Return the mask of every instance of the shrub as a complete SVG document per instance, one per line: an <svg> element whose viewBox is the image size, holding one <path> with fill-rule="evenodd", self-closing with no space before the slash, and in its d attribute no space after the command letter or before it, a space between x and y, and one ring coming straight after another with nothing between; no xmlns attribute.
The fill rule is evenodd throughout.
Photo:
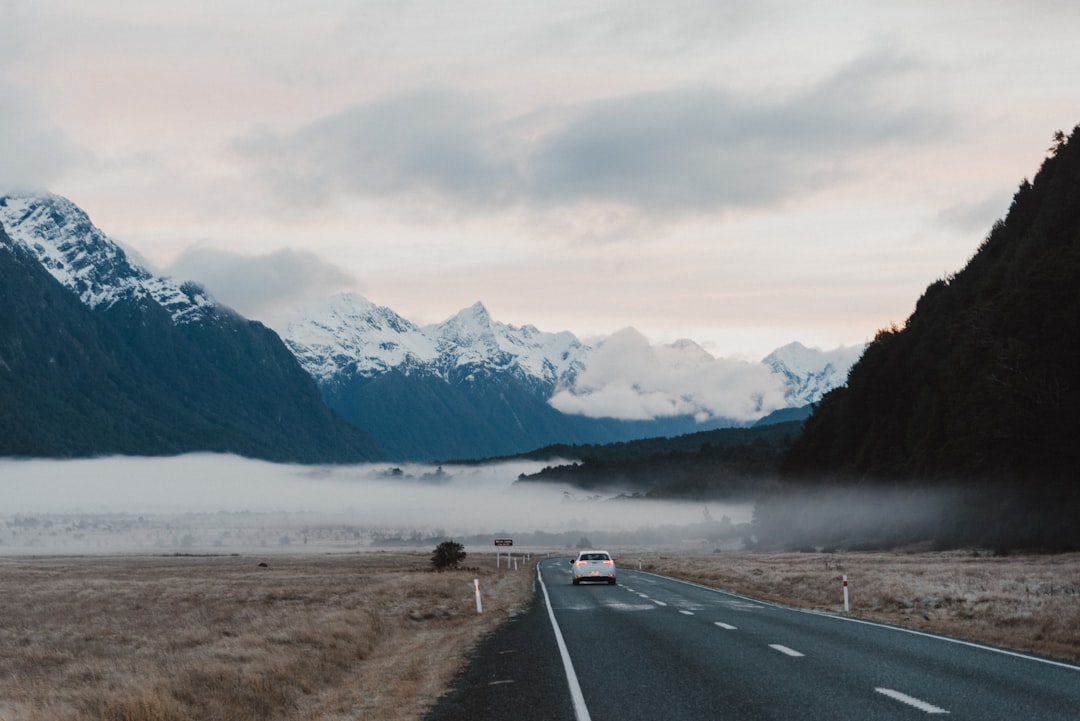
<svg viewBox="0 0 1080 721"><path fill-rule="evenodd" d="M455 542L450 539L439 544L435 549L432 556L432 563L436 570L444 570L450 568L456 568L466 558L466 553L462 544Z"/></svg>

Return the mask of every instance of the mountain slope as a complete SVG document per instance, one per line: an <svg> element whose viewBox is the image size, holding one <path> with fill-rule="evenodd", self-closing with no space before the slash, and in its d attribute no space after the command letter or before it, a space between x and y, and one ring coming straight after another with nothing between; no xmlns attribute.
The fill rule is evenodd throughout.
<svg viewBox="0 0 1080 721"><path fill-rule="evenodd" d="M905 326L881 331L851 371L847 387L829 392L812 415L784 464L790 478L845 479L866 485L884 481L911 484L957 482L977 495L968 494L972 512L954 520L956 538L996 528L1003 543L1080 546L1075 520L1080 513L1080 382L1080 202L1080 128L1067 139L1062 135L1032 182L1022 182L1005 220L998 222L963 271L929 286Z"/></svg>
<svg viewBox="0 0 1080 721"><path fill-rule="evenodd" d="M19 456L86 456L118 453L152 455L201 451L228 452L271 460L316 462L372 460L380 453L370 438L334 414L322 402L314 382L272 331L217 305L195 286L174 284L137 267L73 205L58 196L6 196L0 199L0 225L11 230L0 235L0 424L0 454Z"/></svg>

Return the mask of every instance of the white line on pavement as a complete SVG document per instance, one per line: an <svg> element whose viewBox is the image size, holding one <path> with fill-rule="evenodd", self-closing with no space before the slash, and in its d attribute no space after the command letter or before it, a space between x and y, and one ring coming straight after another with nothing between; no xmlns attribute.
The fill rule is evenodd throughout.
<svg viewBox="0 0 1080 721"><path fill-rule="evenodd" d="M930 714L949 714L950 712L921 700L891 689L883 688L878 687L875 691Z"/></svg>
<svg viewBox="0 0 1080 721"><path fill-rule="evenodd" d="M591 721L591 717L586 706L582 692L560 628L556 620L543 577L542 572L538 572L538 576L550 619L555 635L567 678L575 715L576 721Z"/></svg>
<svg viewBox="0 0 1080 721"><path fill-rule="evenodd" d="M737 627L732 625L721 622L714 622L716 626L717 626L726 630L736 630Z"/></svg>
<svg viewBox="0 0 1080 721"><path fill-rule="evenodd" d="M788 647L778 644L770 644L770 648L771 648L792 657L801 657L805 655Z"/></svg>

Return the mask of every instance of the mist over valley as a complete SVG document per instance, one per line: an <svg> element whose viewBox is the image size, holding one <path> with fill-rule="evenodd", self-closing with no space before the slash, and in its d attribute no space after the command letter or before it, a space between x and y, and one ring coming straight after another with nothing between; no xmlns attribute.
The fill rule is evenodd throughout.
<svg viewBox="0 0 1080 721"><path fill-rule="evenodd" d="M545 463L530 461L474 465L308 465L278 464L226 455L196 454L166 458L110 458L67 460L0 460L5 495L0 510L0 555L117 552L149 553L337 552L407 547L429 550L446 537L465 542L469 553L494 552L493 538L514 538L516 549L574 547L585 537L592 542L690 544L696 547L739 542L738 534L748 532L752 504L618 498L618 494L585 491L561 484L517 482L519 475L538 471Z"/></svg>

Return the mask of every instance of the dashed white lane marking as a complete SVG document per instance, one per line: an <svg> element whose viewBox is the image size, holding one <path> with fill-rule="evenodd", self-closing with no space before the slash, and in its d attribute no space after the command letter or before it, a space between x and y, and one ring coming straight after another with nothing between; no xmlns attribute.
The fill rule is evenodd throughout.
<svg viewBox="0 0 1080 721"><path fill-rule="evenodd" d="M717 626L726 630L737 630L737 627L732 625L721 622L714 622L716 626Z"/></svg>
<svg viewBox="0 0 1080 721"><path fill-rule="evenodd" d="M805 655L788 647L778 644L770 644L770 648L771 648L792 657L801 657Z"/></svg>
<svg viewBox="0 0 1080 721"><path fill-rule="evenodd" d="M950 712L921 700L891 689L878 687L875 691L901 702L914 707L929 714L949 714Z"/></svg>
<svg viewBox="0 0 1080 721"><path fill-rule="evenodd" d="M662 601L651 599L656 605L661 606L667 606L668 604Z"/></svg>
<svg viewBox="0 0 1080 721"><path fill-rule="evenodd" d="M691 611L685 610L679 610L679 613L690 616L692 616L695 614Z"/></svg>

